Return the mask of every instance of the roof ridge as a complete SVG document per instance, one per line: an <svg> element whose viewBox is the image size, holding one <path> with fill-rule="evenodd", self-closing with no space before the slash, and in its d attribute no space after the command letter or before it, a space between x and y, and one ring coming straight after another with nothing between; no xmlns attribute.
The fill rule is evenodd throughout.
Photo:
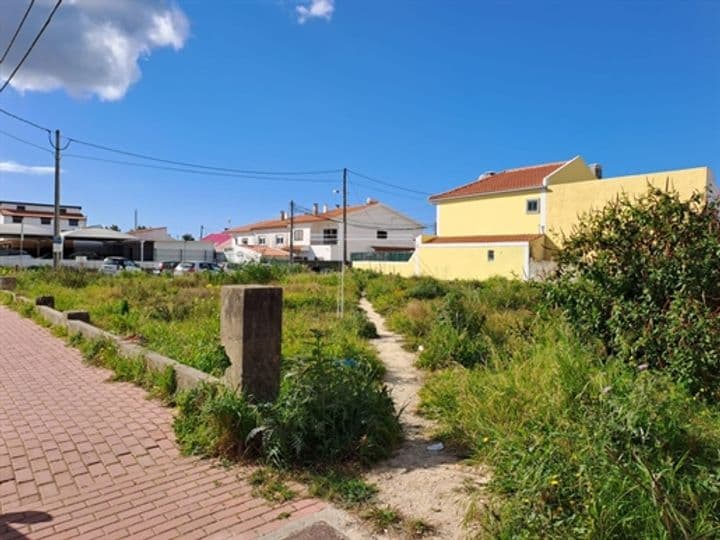
<svg viewBox="0 0 720 540"><path fill-rule="evenodd" d="M494 171L489 174L485 173L477 178L461 185L433 195L430 198L431 201L440 199L463 190L479 184L485 184L487 181L498 178L506 174L520 173L526 171L551 167L555 167L559 168L571 160L563 160L532 165L528 165L499 171Z"/></svg>
<svg viewBox="0 0 720 540"><path fill-rule="evenodd" d="M557 165L561 165L566 163L571 160L563 160L561 161L551 162L533 165L529 165L525 166L508 169L505 169L495 174L498 174L508 172L512 172L524 170Z"/></svg>

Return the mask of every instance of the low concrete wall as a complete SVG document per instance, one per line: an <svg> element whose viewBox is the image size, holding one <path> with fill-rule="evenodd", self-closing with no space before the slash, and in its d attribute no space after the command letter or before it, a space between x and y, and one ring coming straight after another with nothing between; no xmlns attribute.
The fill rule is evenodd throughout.
<svg viewBox="0 0 720 540"><path fill-rule="evenodd" d="M70 334L79 334L88 339L105 339L116 343L120 353L127 358L142 358L149 370L162 371L170 365L175 371L177 387L180 390L189 390L202 383L219 384L224 382L218 378L196 369L127 341L118 336L78 319L80 316L78 311L62 312L47 306L35 306L37 311L43 319L53 325L66 328ZM3 292L13 297L13 301L19 301L34 304L35 302L27 298L8 291Z"/></svg>

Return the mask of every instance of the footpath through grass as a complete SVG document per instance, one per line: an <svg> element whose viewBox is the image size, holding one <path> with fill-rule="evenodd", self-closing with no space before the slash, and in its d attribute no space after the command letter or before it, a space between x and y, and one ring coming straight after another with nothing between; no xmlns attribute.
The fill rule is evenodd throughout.
<svg viewBox="0 0 720 540"><path fill-rule="evenodd" d="M366 274L357 276L372 302L388 317L391 327L405 335L411 348L420 350L419 365L433 369L421 394L423 411L441 425L439 436L492 468L490 507L471 507L467 519L478 523L488 536L503 538L578 538L710 538L720 533L720 408L695 396L664 372L634 367L610 355L592 336L579 336L558 311L546 306L540 285L497 279L484 282L447 283Z"/></svg>

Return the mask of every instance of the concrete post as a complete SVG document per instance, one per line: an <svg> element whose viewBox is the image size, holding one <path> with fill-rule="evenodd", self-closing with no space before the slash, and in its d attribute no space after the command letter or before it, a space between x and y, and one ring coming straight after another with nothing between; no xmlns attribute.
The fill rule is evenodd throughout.
<svg viewBox="0 0 720 540"><path fill-rule="evenodd" d="M275 400L279 392L280 380L280 364L282 321L282 287L236 285L221 287L221 341L231 362L231 366L226 370L225 379L232 388L239 388L256 402L266 402Z"/></svg>

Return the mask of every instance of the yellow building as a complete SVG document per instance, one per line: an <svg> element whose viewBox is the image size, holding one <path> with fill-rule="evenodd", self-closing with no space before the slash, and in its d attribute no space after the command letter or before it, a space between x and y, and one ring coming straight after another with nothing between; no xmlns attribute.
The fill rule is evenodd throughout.
<svg viewBox="0 0 720 540"><path fill-rule="evenodd" d="M712 171L706 167L658 172L603 179L599 165L588 165L579 155L571 160L486 173L473 181L451 190L430 197L430 202L436 206L437 236L418 236L413 256L406 262L365 261L355 263L355 267L406 276L431 276L442 279L483 279L494 276L514 277L524 279L537 277L552 267L552 250L561 244L563 235L569 233L581 214L601 207L622 193L632 197L646 193L649 185L665 189L674 189L685 199L697 191L707 197L716 190Z"/></svg>

